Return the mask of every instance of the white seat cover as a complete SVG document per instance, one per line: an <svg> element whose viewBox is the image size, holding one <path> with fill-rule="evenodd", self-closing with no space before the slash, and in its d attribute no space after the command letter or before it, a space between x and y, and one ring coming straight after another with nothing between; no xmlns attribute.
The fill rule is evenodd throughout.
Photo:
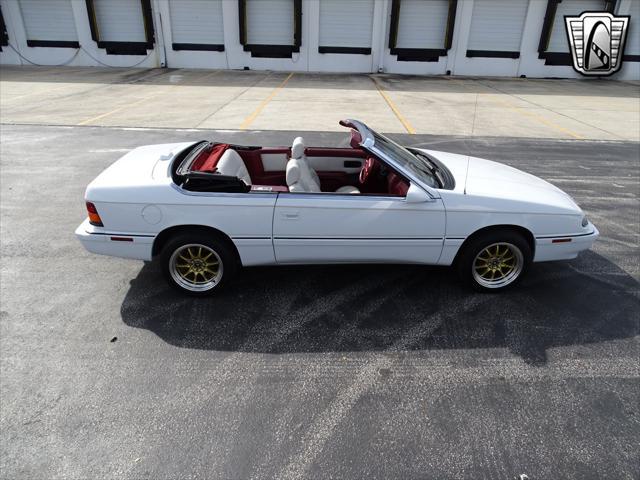
<svg viewBox="0 0 640 480"><path fill-rule="evenodd" d="M286 175L286 180L290 192L321 192L319 180L317 178L317 174L309 166L305 158L292 158L287 162Z"/></svg>
<svg viewBox="0 0 640 480"><path fill-rule="evenodd" d="M291 158L296 159L302 158L306 158L305 155L305 145L303 137L296 137L293 142L291 150Z"/></svg>
<svg viewBox="0 0 640 480"><path fill-rule="evenodd" d="M251 178L244 162L238 153L232 149L227 149L217 163L217 170L220 174L224 175L237 177L249 186L252 184Z"/></svg>
<svg viewBox="0 0 640 480"><path fill-rule="evenodd" d="M336 193L354 194L358 194L361 192L360 191L357 187L349 185L348 185L340 187L336 191Z"/></svg>
<svg viewBox="0 0 640 480"><path fill-rule="evenodd" d="M286 172L286 181L290 192L321 192L319 178L317 174L308 164L305 154L304 138L300 137L296 137L292 145L291 158L287 163Z"/></svg>
<svg viewBox="0 0 640 480"><path fill-rule="evenodd" d="M320 184L320 180L317 173L308 163L305 153L304 139L301 137L297 137L292 144L291 155L291 159L287 162L286 173L286 181L290 192L321 192ZM344 186L335 191L339 193L355 194L360 193L359 189L353 186Z"/></svg>

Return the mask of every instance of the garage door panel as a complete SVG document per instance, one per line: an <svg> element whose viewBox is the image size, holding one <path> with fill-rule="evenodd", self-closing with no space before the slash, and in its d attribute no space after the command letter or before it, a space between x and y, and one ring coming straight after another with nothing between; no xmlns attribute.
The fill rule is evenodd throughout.
<svg viewBox="0 0 640 480"><path fill-rule="evenodd" d="M19 4L27 37L28 40L49 41L77 41L78 39L73 12L71 4L71 0L20 0Z"/></svg>
<svg viewBox="0 0 640 480"><path fill-rule="evenodd" d="M191 44L224 45L224 38L222 4L222 0L169 0L172 43Z"/></svg>
<svg viewBox="0 0 640 480"><path fill-rule="evenodd" d="M445 0L402 0L400 4L396 48L437 49L443 48L445 41L445 37L449 8L449 2Z"/></svg>
<svg viewBox="0 0 640 480"><path fill-rule="evenodd" d="M628 26L628 30L625 51L625 55L640 55L640 1L633 1L629 13L631 18Z"/></svg>
<svg viewBox="0 0 640 480"><path fill-rule="evenodd" d="M569 48L564 17L566 15L576 16L585 11L603 11L606 3L602 0L565 0L557 5L557 7L547 51L561 53L569 52Z"/></svg>
<svg viewBox="0 0 640 480"><path fill-rule="evenodd" d="M507 2L503 0L474 0L473 11L468 46L469 50L494 51L502 51L519 52L529 0L511 0Z"/></svg>
<svg viewBox="0 0 640 480"><path fill-rule="evenodd" d="M319 46L325 46L363 48L371 48L374 4L374 0L351 0L347 2L340 0L320 0L320 19Z"/></svg>
<svg viewBox="0 0 640 480"><path fill-rule="evenodd" d="M246 0L246 7L247 31L247 43L254 45L294 45L294 4L293 0Z"/></svg>
<svg viewBox="0 0 640 480"><path fill-rule="evenodd" d="M140 0L93 0L94 7L99 38L101 42L146 42L146 35L143 16L142 7Z"/></svg>

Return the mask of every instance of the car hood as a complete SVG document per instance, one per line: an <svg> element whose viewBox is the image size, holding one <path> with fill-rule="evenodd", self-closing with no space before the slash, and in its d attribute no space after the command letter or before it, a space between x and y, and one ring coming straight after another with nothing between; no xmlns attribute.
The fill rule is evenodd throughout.
<svg viewBox="0 0 640 480"><path fill-rule="evenodd" d="M456 182L455 190L471 196L486 197L501 200L521 202L542 205L563 211L580 212L580 209L570 196L557 187L542 179L530 174L504 164L480 158L437 151L423 150L443 163L452 173Z"/></svg>

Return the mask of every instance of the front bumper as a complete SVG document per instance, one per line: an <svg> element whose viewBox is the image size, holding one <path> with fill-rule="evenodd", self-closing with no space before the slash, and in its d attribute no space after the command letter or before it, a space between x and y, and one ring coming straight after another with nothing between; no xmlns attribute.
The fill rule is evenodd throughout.
<svg viewBox="0 0 640 480"><path fill-rule="evenodd" d="M533 261L538 262L558 260L564 260L576 258L579 252L589 249L599 236L599 232L595 226L591 225L592 232L581 235L556 236L549 238L536 238L536 249Z"/></svg>
<svg viewBox="0 0 640 480"><path fill-rule="evenodd" d="M88 218L75 230L75 235L87 251L98 254L149 261L152 259L152 248L155 237L151 236L135 235L105 232L103 228L97 227L90 224Z"/></svg>

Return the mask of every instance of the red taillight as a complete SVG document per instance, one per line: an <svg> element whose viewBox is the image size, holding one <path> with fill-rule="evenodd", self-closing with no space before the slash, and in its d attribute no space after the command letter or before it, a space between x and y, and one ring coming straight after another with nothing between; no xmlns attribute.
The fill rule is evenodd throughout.
<svg viewBox="0 0 640 480"><path fill-rule="evenodd" d="M102 221L100 217L94 204L90 202L86 202L86 207L88 212L89 220L90 224L96 226L102 227L103 225Z"/></svg>

